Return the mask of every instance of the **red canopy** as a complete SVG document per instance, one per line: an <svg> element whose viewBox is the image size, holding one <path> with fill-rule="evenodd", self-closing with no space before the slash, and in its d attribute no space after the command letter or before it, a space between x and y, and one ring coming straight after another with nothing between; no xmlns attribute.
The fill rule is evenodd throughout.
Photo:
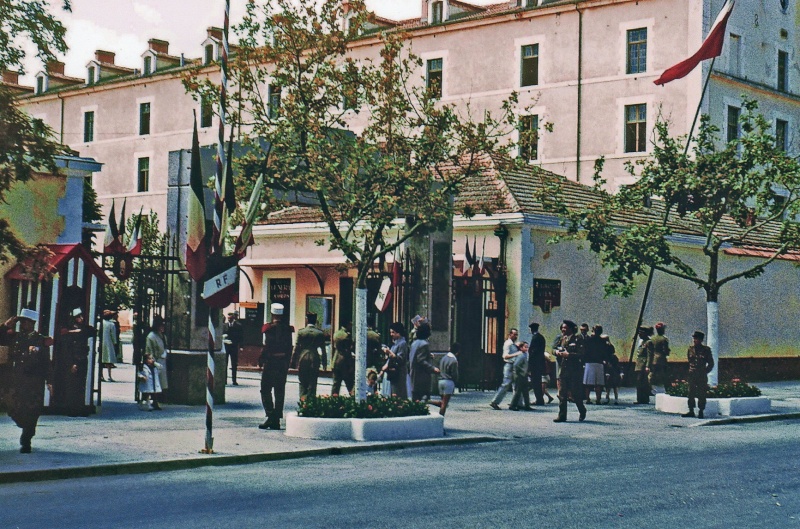
<svg viewBox="0 0 800 529"><path fill-rule="evenodd" d="M53 254L47 258L47 265L49 272L54 273L65 274L67 270L67 264L71 259L76 257L82 260L89 271L103 284L108 284L110 281L101 268L95 261L90 252L82 244L51 244L49 245L43 245ZM6 275L7 278L14 280L30 280L30 277L24 272L29 267L29 263L17 263Z"/></svg>

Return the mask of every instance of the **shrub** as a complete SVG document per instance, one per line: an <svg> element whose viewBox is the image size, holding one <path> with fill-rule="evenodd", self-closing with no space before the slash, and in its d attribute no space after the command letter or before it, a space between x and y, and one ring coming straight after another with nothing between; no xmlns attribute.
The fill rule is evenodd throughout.
<svg viewBox="0 0 800 529"><path fill-rule="evenodd" d="M354 397L321 395L307 398L298 403L298 416L321 418L382 418L416 416L429 415L429 410L426 403L397 397L387 397L376 395L369 395L364 401L356 402Z"/></svg>
<svg viewBox="0 0 800 529"><path fill-rule="evenodd" d="M746 383L735 377L729 382L720 383L716 386L710 387L707 393L707 398L727 398L750 397L756 397L762 395L761 391L758 387ZM683 397L688 397L688 392L689 386L687 380L674 381L666 387L666 393L672 396Z"/></svg>

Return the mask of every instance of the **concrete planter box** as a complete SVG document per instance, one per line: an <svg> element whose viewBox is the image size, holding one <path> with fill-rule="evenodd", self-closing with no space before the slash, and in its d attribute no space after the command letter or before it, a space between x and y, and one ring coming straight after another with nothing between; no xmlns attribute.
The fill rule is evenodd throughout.
<svg viewBox="0 0 800 529"><path fill-rule="evenodd" d="M444 433L444 418L438 414L425 416L373 419L334 419L299 417L294 411L286 415L286 436L313 439L334 440L379 441L419 439L442 437Z"/></svg>
<svg viewBox="0 0 800 529"><path fill-rule="evenodd" d="M741 398L714 398L708 399L704 414L708 418L719 416L737 416L769 413L771 409L771 400L766 397L743 397ZM682 414L688 412L688 401L686 397L677 397L659 393L656 397L655 409L667 413Z"/></svg>

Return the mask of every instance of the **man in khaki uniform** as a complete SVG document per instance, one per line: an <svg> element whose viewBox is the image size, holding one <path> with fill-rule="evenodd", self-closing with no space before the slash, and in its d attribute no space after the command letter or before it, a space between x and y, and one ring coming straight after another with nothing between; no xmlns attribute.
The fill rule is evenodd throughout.
<svg viewBox="0 0 800 529"><path fill-rule="evenodd" d="M318 374L322 356L325 354L325 337L323 331L316 327L317 317L316 313L306 313L306 326L297 332L297 338L291 364L298 368L299 389L300 399L303 400L310 396L316 396Z"/></svg>
<svg viewBox="0 0 800 529"><path fill-rule="evenodd" d="M700 331L695 331L692 335L693 345L688 348L687 357L689 366L688 379L688 402L689 412L682 415L684 417L695 417L694 409L696 398L699 410L697 417L704 418L704 411L706 404L706 398L708 387L707 375L714 369L714 362L711 349L707 346L702 344L705 334Z"/></svg>
<svg viewBox="0 0 800 529"><path fill-rule="evenodd" d="M662 321L655 324L656 335L650 339L652 350L652 359L650 367L649 382L651 386L658 385L665 386L668 382L668 370L667 372L668 357L670 353L669 341L665 334L665 325Z"/></svg>
<svg viewBox="0 0 800 529"><path fill-rule="evenodd" d="M338 395L343 381L346 386L349 393L352 397L354 389L355 362L354 353L354 343L352 337L349 321L339 329L332 337L333 352L332 365L332 384L331 395Z"/></svg>

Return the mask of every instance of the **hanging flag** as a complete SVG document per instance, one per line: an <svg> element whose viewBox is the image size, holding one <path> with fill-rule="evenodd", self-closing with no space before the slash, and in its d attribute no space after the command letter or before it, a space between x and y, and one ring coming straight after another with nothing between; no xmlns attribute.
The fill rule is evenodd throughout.
<svg viewBox="0 0 800 529"><path fill-rule="evenodd" d="M235 190L233 180L232 155L233 139L232 137L228 144L226 163L221 190L222 195L219 199L220 203L218 207L221 215L220 239L218 242L220 249L224 251L225 244L225 240L228 235L230 227L230 219L236 208ZM230 132L233 134L233 127Z"/></svg>
<svg viewBox="0 0 800 529"><path fill-rule="evenodd" d="M238 258L234 255L222 256L218 253L210 256L207 262L207 275L210 277L204 283L202 296L205 302L209 307L216 308L223 308L238 302L238 289L239 285L238 280L239 275L238 266Z"/></svg>
<svg viewBox="0 0 800 529"><path fill-rule="evenodd" d="M483 276L486 270L485 259L484 261L485 251L485 244L486 240L484 236L482 248L482 253L477 265L478 273L481 276Z"/></svg>
<svg viewBox="0 0 800 529"><path fill-rule="evenodd" d="M471 263L473 271L473 276L478 275L478 260L476 244L477 246L477 235L475 235L473 241L472 256Z"/></svg>
<svg viewBox="0 0 800 529"><path fill-rule="evenodd" d="M104 247L103 252L106 254L110 254L119 253L117 244L118 240L118 228L116 220L115 207L115 202L112 198L112 205L109 214L104 240Z"/></svg>
<svg viewBox="0 0 800 529"><path fill-rule="evenodd" d="M465 255L464 260L462 266L462 275L466 276L472 264L473 257L470 254L468 236L465 236Z"/></svg>
<svg viewBox="0 0 800 529"><path fill-rule="evenodd" d="M118 226L118 230L116 246L118 253L124 253L126 249L126 246L124 242L126 230L125 209L126 211L127 196L123 202L119 220L117 226Z"/></svg>
<svg viewBox="0 0 800 529"><path fill-rule="evenodd" d="M254 239L252 233L256 215L260 207L260 203L264 182L263 175L260 175L255 184L247 208L241 230L235 244L234 253L241 259L245 254L247 248L254 243Z"/></svg>
<svg viewBox="0 0 800 529"><path fill-rule="evenodd" d="M188 202L187 239L185 258L185 264L191 278L196 281L200 281L204 276L206 269L207 252L206 233L206 225L204 205L204 190L196 116L195 114L191 156L190 181L190 190Z"/></svg>
<svg viewBox="0 0 800 529"><path fill-rule="evenodd" d="M375 302L375 306L380 312L384 312L391 304L392 294L391 296L392 278L387 276L383 280L379 289Z"/></svg>
<svg viewBox="0 0 800 529"><path fill-rule="evenodd" d="M701 46L695 54L681 62L665 70L659 78L653 82L657 85L663 85L671 81L685 77L703 60L716 57L721 54L725 38L726 26L735 2L731 0L724 4Z"/></svg>
<svg viewBox="0 0 800 529"><path fill-rule="evenodd" d="M133 256L138 256L141 254L142 244L141 228L143 205L142 207L136 221L130 238L126 247L127 253Z"/></svg>

